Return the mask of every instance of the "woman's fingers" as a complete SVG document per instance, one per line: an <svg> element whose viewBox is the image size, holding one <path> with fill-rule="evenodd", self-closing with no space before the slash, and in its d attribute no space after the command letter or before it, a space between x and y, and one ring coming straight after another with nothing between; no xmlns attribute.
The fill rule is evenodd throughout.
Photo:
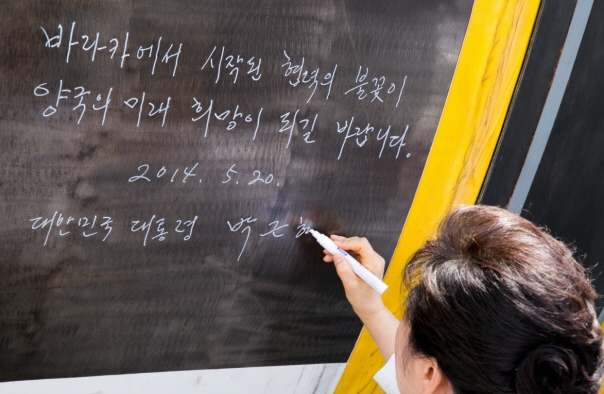
<svg viewBox="0 0 604 394"><path fill-rule="evenodd" d="M338 246L345 250L350 250L355 252L358 254L366 254L375 253L371 245L367 239L363 237L353 237L347 238L339 236L332 235L331 238Z"/></svg>
<svg viewBox="0 0 604 394"><path fill-rule="evenodd" d="M325 255L324 260L328 262L333 260L337 274L341 280L348 300L352 306L354 311L362 318L374 315L375 311L381 310L384 306L381 295L354 273L351 265L342 254L338 253L332 255L325 250ZM379 269L381 257L371 250L361 245L359 256L365 255L365 258L359 257L359 261L365 265L377 275L381 276L383 272L383 264ZM352 243L359 242L356 238Z"/></svg>
<svg viewBox="0 0 604 394"><path fill-rule="evenodd" d="M360 278L354 273L351 266L344 258L341 254L333 255L333 261L338 275L346 288L357 282Z"/></svg>
<svg viewBox="0 0 604 394"><path fill-rule="evenodd" d="M338 247L345 251L352 253L360 263L367 267L370 271L380 278L383 277L385 265L385 260L380 255L375 252L367 239L363 237L352 237L348 238L335 235L330 236L330 237ZM324 262L330 262L334 261L332 256L329 252L325 251Z"/></svg>

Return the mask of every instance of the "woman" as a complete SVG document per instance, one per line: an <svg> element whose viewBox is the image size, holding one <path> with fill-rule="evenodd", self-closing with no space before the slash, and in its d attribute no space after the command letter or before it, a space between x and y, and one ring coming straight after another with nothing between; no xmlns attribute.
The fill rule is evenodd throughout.
<svg viewBox="0 0 604 394"><path fill-rule="evenodd" d="M385 307L379 295L355 275L343 256L326 254L325 261L334 263L352 307L368 329L386 360L394 354L397 384L401 393L439 394L444 393L513 393L524 394L547 393L598 393L603 366L602 333L597 321L593 304L595 293L585 275L583 267L573 259L571 250L521 217L498 208L483 206L464 206L452 211L441 223L436 239L428 242L412 256L404 271L404 284L409 288L404 319L400 323ZM359 260L380 278L383 274L385 260L375 253L366 239L331 236L338 246L357 255Z"/></svg>

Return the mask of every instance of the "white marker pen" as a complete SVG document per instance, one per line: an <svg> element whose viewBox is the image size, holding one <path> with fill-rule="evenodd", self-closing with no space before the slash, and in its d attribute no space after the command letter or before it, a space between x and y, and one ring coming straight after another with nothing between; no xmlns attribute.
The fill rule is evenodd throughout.
<svg viewBox="0 0 604 394"><path fill-rule="evenodd" d="M320 245L324 247L327 251L333 255L338 253L344 256L344 257L350 264L354 273L362 279L380 294L382 294L389 287L364 266L348 253L340 248L328 237L310 228L310 233L313 235Z"/></svg>

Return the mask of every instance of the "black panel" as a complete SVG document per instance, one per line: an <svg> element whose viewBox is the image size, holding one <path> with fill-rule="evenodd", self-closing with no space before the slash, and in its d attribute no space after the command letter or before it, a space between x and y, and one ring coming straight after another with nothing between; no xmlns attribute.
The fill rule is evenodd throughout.
<svg viewBox="0 0 604 394"><path fill-rule="evenodd" d="M588 23L564 97L542 160L524 207L524 215L538 224L548 226L554 235L572 243L584 257L584 264L589 267L594 267L595 285L599 294L604 294L604 278L602 274L604 258L604 113L602 106L604 99L604 28L600 20L604 13L604 2L594 2Z"/></svg>
<svg viewBox="0 0 604 394"><path fill-rule="evenodd" d="M554 75L577 1L561 0L546 0L542 3L523 69L501 133L499 142L478 200L482 204L506 207L512 195L538 124Z"/></svg>
<svg viewBox="0 0 604 394"><path fill-rule="evenodd" d="M449 87L472 6L471 0L399 0L325 2L216 0L21 1L1 2L0 113L0 218L0 380L10 380L174 370L315 363L346 362L362 326L348 305L332 265L323 264L321 247L303 231L310 226L327 233L366 235L386 258L391 257L423 169Z"/></svg>

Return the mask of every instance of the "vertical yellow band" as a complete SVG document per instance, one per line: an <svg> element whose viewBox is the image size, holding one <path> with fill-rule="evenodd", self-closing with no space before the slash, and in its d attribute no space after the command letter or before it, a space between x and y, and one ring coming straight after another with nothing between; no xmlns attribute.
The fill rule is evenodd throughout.
<svg viewBox="0 0 604 394"><path fill-rule="evenodd" d="M434 232L438 223L452 205L475 203L497 142L517 81L530 39L540 4L540 0L475 0L467 31L449 93L430 153L412 205L385 279L390 288L384 295L386 306L401 318L401 307L404 295L397 290L401 288L401 273L408 259ZM385 363L367 330L363 329L336 390L335 394L372 393L383 393L371 378Z"/></svg>

